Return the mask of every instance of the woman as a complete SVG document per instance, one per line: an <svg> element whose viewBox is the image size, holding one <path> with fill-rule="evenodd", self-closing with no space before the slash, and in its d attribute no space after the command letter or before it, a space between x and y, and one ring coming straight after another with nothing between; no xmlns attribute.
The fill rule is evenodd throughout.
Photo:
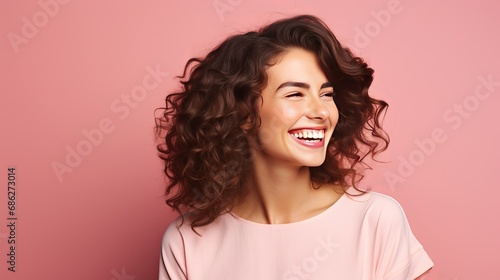
<svg viewBox="0 0 500 280"><path fill-rule="evenodd" d="M157 127L159 133L164 132L162 144L158 146L169 182L166 192L168 204L182 215L168 227L163 239L159 279L260 279L423 279L434 264L412 233L400 204L388 196L373 192L360 190L357 186L362 177L363 160L367 155L373 156L387 149L389 139L381 127L380 121L388 105L369 96L368 90L373 78L373 70L340 44L325 24L314 16L303 15L277 21L255 32L231 36L202 59L194 58L188 61L183 76L182 91L167 96L164 116Z"/></svg>

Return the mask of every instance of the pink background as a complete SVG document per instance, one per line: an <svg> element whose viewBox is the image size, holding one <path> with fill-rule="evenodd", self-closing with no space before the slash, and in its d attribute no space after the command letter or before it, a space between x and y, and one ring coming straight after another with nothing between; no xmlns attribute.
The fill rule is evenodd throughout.
<svg viewBox="0 0 500 280"><path fill-rule="evenodd" d="M499 204L499 138L500 68L498 28L500 24L498 1L481 1L480 5L467 1L382 0L372 1L289 0L277 1L220 0L192 1L43 1L3 1L0 5L0 127L1 131L0 146L0 279L70 279L143 280L157 278L160 237L174 216L164 204L162 167L153 142L154 108L162 106L166 93L178 87L173 76L180 74L188 58L204 54L229 34L246 31L286 15L312 13L324 19L339 39L365 58L376 71L372 94L391 103L385 125L391 136L391 147L381 158L389 163L377 164L362 186L394 196L403 206L414 232L436 264L430 279L497 279L500 227L498 222ZM17 273L6 270L7 248L7 167L17 167ZM56 173L54 165L67 168Z"/></svg>

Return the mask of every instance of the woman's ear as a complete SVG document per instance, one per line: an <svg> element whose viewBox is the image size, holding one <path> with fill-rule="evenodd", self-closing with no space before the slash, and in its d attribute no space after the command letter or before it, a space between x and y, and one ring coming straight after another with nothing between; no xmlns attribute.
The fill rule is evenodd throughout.
<svg viewBox="0 0 500 280"><path fill-rule="evenodd" d="M249 115L247 118L246 122L242 125L241 124L241 128L245 133L249 134L250 131L255 128L256 124L255 120L255 116L253 115Z"/></svg>

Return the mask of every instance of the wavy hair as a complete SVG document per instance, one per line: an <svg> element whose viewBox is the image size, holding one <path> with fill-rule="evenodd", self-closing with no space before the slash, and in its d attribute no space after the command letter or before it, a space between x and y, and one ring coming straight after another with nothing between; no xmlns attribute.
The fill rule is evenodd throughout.
<svg viewBox="0 0 500 280"><path fill-rule="evenodd" d="M386 102L369 97L368 91L373 79L373 71L361 58L357 57L347 48L342 46L324 22L312 15L301 15L277 21L256 31L230 36L203 58L192 58L188 61L180 78L181 90L170 94L166 98L166 106L161 117L157 118L156 132L161 141L157 146L160 158L164 161L164 171L169 181L166 190L166 203L180 214L190 211L192 228L209 224L222 214L231 210L245 195L244 183L253 170L248 138L258 130L261 121L254 107L260 99L260 93L267 83L266 70L276 58L291 48L302 48L315 54L322 70L333 85L335 92L335 103L339 111L339 119L328 146L325 162L319 167L310 167L311 180L319 185L331 183L339 184L345 189L351 186L364 193L355 186L362 178L362 169L369 167L362 161L369 155L373 157L386 149L390 139L381 126L381 121L388 106Z"/></svg>

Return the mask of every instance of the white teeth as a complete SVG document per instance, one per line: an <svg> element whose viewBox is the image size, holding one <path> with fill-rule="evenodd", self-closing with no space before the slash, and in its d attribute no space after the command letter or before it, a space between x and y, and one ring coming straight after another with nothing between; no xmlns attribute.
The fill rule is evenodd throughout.
<svg viewBox="0 0 500 280"><path fill-rule="evenodd" d="M310 130L306 131L302 131L297 133L298 132L293 133L293 136L297 138L305 138L316 139L320 139L324 138L324 130Z"/></svg>

